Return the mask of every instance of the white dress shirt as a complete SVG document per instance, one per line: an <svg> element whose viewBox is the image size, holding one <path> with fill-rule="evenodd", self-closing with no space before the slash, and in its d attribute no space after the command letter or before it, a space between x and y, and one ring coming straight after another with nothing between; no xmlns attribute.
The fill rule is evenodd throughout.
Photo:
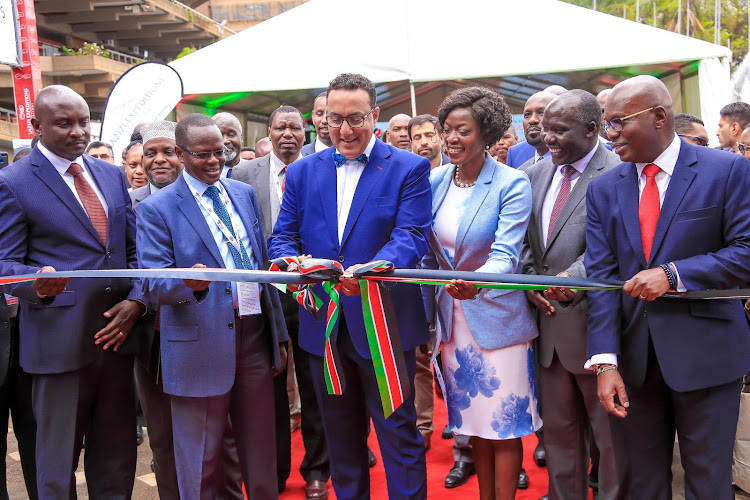
<svg viewBox="0 0 750 500"><path fill-rule="evenodd" d="M314 149L316 153L323 151L333 146L327 146L321 141L317 138L316 138L314 142Z"/></svg>
<svg viewBox="0 0 750 500"><path fill-rule="evenodd" d="M41 142L36 143L39 150L50 162L62 177L64 181L69 187L81 206L83 207L81 200L75 187L73 175L66 172L72 163L78 164L82 170L83 175L85 179L93 189L100 201L105 212L108 214L108 205L97 184L91 175L86 166L82 156L78 157L72 161L58 156L47 149Z"/></svg>
<svg viewBox="0 0 750 500"><path fill-rule="evenodd" d="M663 206L664 199L679 155L680 147L680 139L676 134L673 140L670 144L652 163L658 166L660 170L656 175L654 179L658 187L660 200L660 206ZM600 353L592 356L583 366L587 369L593 369L593 365L600 364L618 364L617 355L614 353ZM639 194L639 202L646 185L646 177L643 173L644 168L650 163L636 163L635 165L637 170ZM687 291L679 276L679 272L673 263L669 263L676 275L678 283L677 287L677 291Z"/></svg>
<svg viewBox="0 0 750 500"><path fill-rule="evenodd" d="M543 235L545 246L547 245L547 239L550 221L555 202L560 191L564 177L564 165L557 166L550 185L543 202L542 211L542 217ZM595 147L585 156L570 165L578 172L572 175L570 179L571 186L570 187L571 192L583 172L594 155L598 147L598 142Z"/></svg>
<svg viewBox="0 0 750 500"><path fill-rule="evenodd" d="M223 261L226 269L237 269L235 265L234 259L229 249L229 244L210 213L205 208L202 203L197 203L216 243ZM232 219L236 238L241 241L244 246L252 264L254 269L258 269L258 263L256 258L253 254L252 247L246 230L236 208L234 207L230 198L226 196L226 192L221 182L217 181L214 185L218 187L223 199L227 199L229 203L228 210L236 215ZM185 170L183 170L183 176L188 185L198 192L202 194L202 198L207 202L209 206L213 206L213 199L205 193L209 185L193 177ZM237 287L234 281L231 284L234 305L236 309L238 302Z"/></svg>
<svg viewBox="0 0 750 500"><path fill-rule="evenodd" d="M347 160L345 163L336 169L337 187L337 208L338 236L339 244L341 244L349 213L355 192L360 178L365 167L365 164L354 160ZM373 133L364 152L367 155L368 161L376 140ZM335 153L341 153L337 149Z"/></svg>

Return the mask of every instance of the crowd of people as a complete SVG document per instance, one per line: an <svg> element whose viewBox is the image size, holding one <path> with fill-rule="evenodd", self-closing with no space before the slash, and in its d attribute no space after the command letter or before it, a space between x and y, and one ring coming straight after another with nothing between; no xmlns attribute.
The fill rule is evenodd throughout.
<svg viewBox="0 0 750 500"><path fill-rule="evenodd" d="M439 433L453 442L455 464L439 487L460 488L476 472L481 499L510 499L530 481L522 466L522 437L537 433L534 461L548 468L550 499L598 499L671 498L673 447L678 436L687 499L732 499L732 455L743 376L750 372L750 329L742 301L662 298L669 291L732 289L750 281L750 105L736 101L721 109L717 148L711 148L703 122L695 116L675 113L665 84L650 76L633 77L597 94L553 86L531 95L523 109L524 142L519 142L509 107L499 93L485 87L464 87L449 93L434 114L392 116L381 140L375 130L380 116L375 86L363 75L341 74L311 103L315 139L305 145L305 118L296 107L280 106L268 118L268 136L251 148L242 146L242 124L232 113L190 114L176 122L158 121L138 125L117 169L110 145L90 140L89 107L83 98L67 86L52 85L39 92L35 108L36 141L0 173L0 277L39 272L37 280L6 286L0 297L0 407L12 416L29 498L75 498L75 472L82 447L89 497L124 500L132 496L140 425L147 427L159 497L165 499L244 499L277 499L291 472L291 431L299 424L305 449L301 469L307 499L327 499L329 478L339 499L370 499L369 469L378 459L367 446L368 434L376 432L391 499L426 499L426 456L433 440L435 392L444 398L450 423ZM400 283L388 287L400 336L400 359L409 387L404 401L386 418L366 331L358 281L351 273L377 259L405 268L622 280L624 289L584 291L556 285L541 291L478 288L458 278L443 287ZM314 316L299 306L291 284L284 293L267 284L152 278L44 278L47 272L74 270L190 268L262 269L267 261L284 257L331 259L345 269L332 339L343 391L330 395L326 376L327 304Z"/></svg>

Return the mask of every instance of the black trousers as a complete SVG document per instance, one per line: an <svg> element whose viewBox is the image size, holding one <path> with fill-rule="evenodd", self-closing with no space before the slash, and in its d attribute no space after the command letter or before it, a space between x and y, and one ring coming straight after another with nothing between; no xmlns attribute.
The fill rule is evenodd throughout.
<svg viewBox="0 0 750 500"><path fill-rule="evenodd" d="M3 437L0 441L0 452L4 458L7 454L7 440L9 413L13 420L13 429L17 440L24 480L29 498L33 500L38 499L36 479L35 449L36 443L36 421L34 417L32 405L32 377L19 366L17 358L18 340L18 327L14 324L11 331L11 359L5 381L0 388L0 421L4 428ZM5 462L1 469L2 485L0 492L0 498L5 500L9 498L6 485L6 469Z"/></svg>
<svg viewBox="0 0 750 500"><path fill-rule="evenodd" d="M40 498L59 499L76 497L75 473L84 433L87 439L84 460L88 490L90 498L129 499L132 495L137 454L133 433L136 425L135 394L133 371L134 356L122 355L109 351L101 351L94 362L76 371L45 375L33 374L32 401L37 424L36 456L38 493Z"/></svg>
<svg viewBox="0 0 750 500"><path fill-rule="evenodd" d="M685 472L685 500L709 499L729 500L734 498L731 482L733 448L738 417L741 386L740 379L721 385L688 392L676 392L666 384L650 340L646 381L639 387L626 386L630 403L627 418L613 420L613 433L622 433L622 445L627 467L627 476L622 485L624 498L641 498L653 500L672 500L671 486L672 478L671 468L676 431L678 438L682 465Z"/></svg>
<svg viewBox="0 0 750 500"><path fill-rule="evenodd" d="M299 347L299 334L298 303L288 294L280 294L287 328L292 343L296 374L301 402L301 430L305 451L305 455L299 469L304 481L320 480L326 483L330 477L330 469L327 444L325 438L322 420L310 372L310 354ZM276 417L277 468L279 485L284 485L291 472L291 446L290 415L286 385L287 373L286 370L274 378L274 393Z"/></svg>

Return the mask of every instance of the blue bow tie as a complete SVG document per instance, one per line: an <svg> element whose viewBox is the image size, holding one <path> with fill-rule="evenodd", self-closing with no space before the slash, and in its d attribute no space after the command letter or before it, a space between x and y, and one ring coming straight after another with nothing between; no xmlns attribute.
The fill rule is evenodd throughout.
<svg viewBox="0 0 750 500"><path fill-rule="evenodd" d="M333 156L334 163L337 168L343 165L348 160L344 156L338 153L334 153ZM363 163L366 166L368 162L368 156L364 153L359 156L351 160Z"/></svg>

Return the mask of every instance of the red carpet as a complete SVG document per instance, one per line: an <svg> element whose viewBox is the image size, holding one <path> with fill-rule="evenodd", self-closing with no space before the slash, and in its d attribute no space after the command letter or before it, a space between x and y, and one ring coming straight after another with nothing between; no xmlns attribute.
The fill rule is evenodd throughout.
<svg viewBox="0 0 750 500"><path fill-rule="evenodd" d="M436 397L434 418L435 430L432 441L432 447L427 453L428 498L432 500L478 498L479 494L476 475L472 476L466 484L457 488L447 490L444 486L444 479L453 464L452 441L440 439L440 433L447 423L447 413L443 401ZM540 468L533 462L532 453L538 442L535 435L524 437L524 466L530 477L530 487L526 490L518 490L516 499L538 500L547 491L547 473L545 468ZM300 431L298 430L292 435L292 474L288 480L286 489L280 496L281 500L303 499L305 484L298 470L304 454L304 448ZM375 500L388 499L385 475L375 433L371 432L369 443L378 459L377 465L371 469L371 498ZM330 498L336 499L333 489L329 480Z"/></svg>

